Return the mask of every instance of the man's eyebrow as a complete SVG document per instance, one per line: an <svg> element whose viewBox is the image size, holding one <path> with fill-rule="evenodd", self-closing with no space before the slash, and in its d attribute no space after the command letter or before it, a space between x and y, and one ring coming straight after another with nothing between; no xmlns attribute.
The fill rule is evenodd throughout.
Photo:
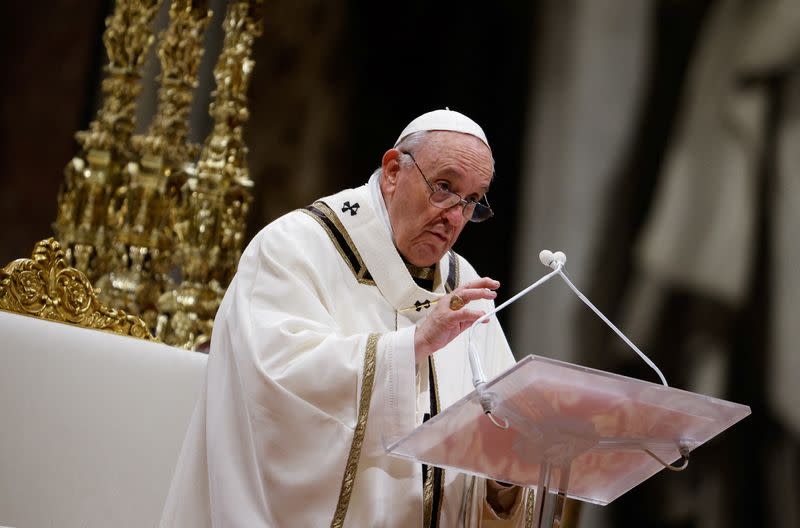
<svg viewBox="0 0 800 528"><path fill-rule="evenodd" d="M463 176L463 172L451 167L446 167L436 172L435 176L459 176L459 177Z"/></svg>
<svg viewBox="0 0 800 528"><path fill-rule="evenodd" d="M450 167L445 167L435 173L435 177L439 177L442 176L446 177L450 176L463 177L465 176L464 172L456 168Z"/></svg>
<svg viewBox="0 0 800 528"><path fill-rule="evenodd" d="M459 177L463 177L463 173L456 169L449 167L443 169L434 175L432 179L440 177L450 177L454 176ZM475 192L480 192L484 194L488 193L490 186L486 185L481 187Z"/></svg>

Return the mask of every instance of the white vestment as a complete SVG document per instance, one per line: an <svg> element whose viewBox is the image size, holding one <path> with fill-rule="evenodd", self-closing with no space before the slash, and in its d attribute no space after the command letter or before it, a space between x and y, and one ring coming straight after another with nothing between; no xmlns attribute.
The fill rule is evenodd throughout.
<svg viewBox="0 0 800 528"><path fill-rule="evenodd" d="M479 519L495 517L485 500L485 481L448 470L424 491L422 465L387 455L384 447L419 425L432 404L443 409L472 390L464 333L432 356L433 373L425 364L415 367L413 338L416 324L449 289L479 277L467 261L451 252L438 263L433 293L416 284L395 246L367 185L322 199L309 208L292 212L267 225L248 245L216 316L205 389L192 419L163 513L161 527L253 528L271 526L426 527L425 508L440 526L495 526ZM485 373L491 377L515 363L499 324L493 319L477 331ZM533 493L522 491L503 526L522 526L531 522ZM470 302L470 308L492 310L492 302L483 300ZM429 379L433 381L433 398L429 392Z"/></svg>

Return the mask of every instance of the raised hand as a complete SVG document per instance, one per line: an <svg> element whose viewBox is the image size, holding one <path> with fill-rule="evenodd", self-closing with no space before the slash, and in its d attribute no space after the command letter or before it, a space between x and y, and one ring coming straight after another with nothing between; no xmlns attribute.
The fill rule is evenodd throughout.
<svg viewBox="0 0 800 528"><path fill-rule="evenodd" d="M494 299L497 295L495 291L501 284L497 281L487 277L483 277L460 286L438 301L430 314L417 325L414 340L416 361L420 362L439 349L446 345L483 315L484 311L468 309L468 302L478 299Z"/></svg>

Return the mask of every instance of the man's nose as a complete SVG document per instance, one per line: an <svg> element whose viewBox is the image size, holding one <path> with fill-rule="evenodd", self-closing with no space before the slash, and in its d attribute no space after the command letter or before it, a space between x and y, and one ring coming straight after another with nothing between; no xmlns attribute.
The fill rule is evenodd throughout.
<svg viewBox="0 0 800 528"><path fill-rule="evenodd" d="M463 223L464 219L462 211L463 209L463 205L459 203L454 205L447 209L443 210L443 217L452 225L457 226Z"/></svg>

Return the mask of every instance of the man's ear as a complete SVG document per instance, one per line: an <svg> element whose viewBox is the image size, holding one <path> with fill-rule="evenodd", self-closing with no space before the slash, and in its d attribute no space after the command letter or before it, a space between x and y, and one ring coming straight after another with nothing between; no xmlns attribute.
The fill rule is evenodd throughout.
<svg viewBox="0 0 800 528"><path fill-rule="evenodd" d="M381 188L384 193L392 193L397 184L397 180L400 169L400 157L401 153L396 149L391 149L386 151L382 159L382 170L383 176L381 182Z"/></svg>

